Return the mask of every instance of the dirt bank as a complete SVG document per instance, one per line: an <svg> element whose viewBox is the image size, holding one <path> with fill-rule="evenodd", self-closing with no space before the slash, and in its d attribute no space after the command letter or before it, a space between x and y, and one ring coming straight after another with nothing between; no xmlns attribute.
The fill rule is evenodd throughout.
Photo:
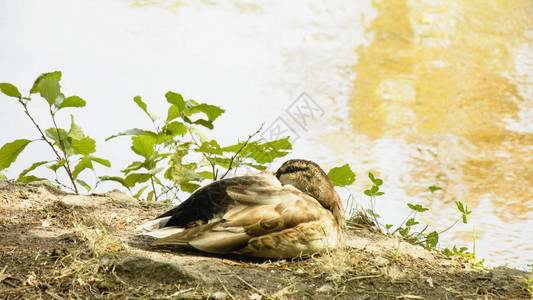
<svg viewBox="0 0 533 300"><path fill-rule="evenodd" d="M219 257L182 249L150 249L147 238L137 236L134 229L137 225L172 207L168 204L142 202L115 191L100 195L78 196L63 193L49 183L20 184L8 181L0 181L0 299L70 299L74 298L133 299L272 299L395 299L528 299L529 295L524 289L523 279L529 279L529 273L501 267L488 270L470 270L458 261L430 253L419 247L364 229L351 229L349 233L349 248L305 259L272 261L248 260L238 257Z"/></svg>

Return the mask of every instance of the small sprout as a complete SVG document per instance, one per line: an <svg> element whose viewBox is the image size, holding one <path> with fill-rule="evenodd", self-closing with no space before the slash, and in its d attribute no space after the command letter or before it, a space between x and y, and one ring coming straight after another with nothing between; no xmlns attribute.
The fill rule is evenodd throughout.
<svg viewBox="0 0 533 300"><path fill-rule="evenodd" d="M429 210L428 208L425 208L418 204L414 205L410 203L407 203L407 206L414 211L419 212L423 212Z"/></svg>
<svg viewBox="0 0 533 300"><path fill-rule="evenodd" d="M438 190L442 190L443 189L437 186L433 185L431 186L428 187L428 188L431 193L433 193Z"/></svg>

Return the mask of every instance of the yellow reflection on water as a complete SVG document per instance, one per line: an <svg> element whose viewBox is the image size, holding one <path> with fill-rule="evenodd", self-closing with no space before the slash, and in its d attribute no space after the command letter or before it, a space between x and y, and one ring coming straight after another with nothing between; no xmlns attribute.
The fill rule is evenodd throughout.
<svg viewBox="0 0 533 300"><path fill-rule="evenodd" d="M368 28L368 33L374 36L372 43L358 49L359 59L354 68L358 75L355 84L356 91L351 98L351 116L355 132L376 139L388 136L400 137L411 143L431 146L435 151L432 161L427 159L411 175L415 178L435 177L435 182L449 191L442 196L444 201L461 200L477 205L483 198L488 198L497 209L500 218L525 218L533 203L533 167L532 158L533 134L506 129L507 120L519 120L519 111L523 105L531 105L520 96L516 71L516 53L521 46L531 41L526 38L533 28L533 2L528 0L504 1L417 1L391 0L374 2L378 14ZM421 189L412 192L420 193Z"/></svg>

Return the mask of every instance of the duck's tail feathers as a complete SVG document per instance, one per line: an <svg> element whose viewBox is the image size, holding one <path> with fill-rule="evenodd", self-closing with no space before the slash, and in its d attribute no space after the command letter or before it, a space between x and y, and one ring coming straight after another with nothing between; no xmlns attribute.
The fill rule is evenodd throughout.
<svg viewBox="0 0 533 300"><path fill-rule="evenodd" d="M157 218L157 219L150 221L140 225L136 228L136 231L140 231L142 235L148 232L156 230L161 229L166 225L171 217L169 216L167 217Z"/></svg>
<svg viewBox="0 0 533 300"><path fill-rule="evenodd" d="M154 230L140 233L143 235L146 235L154 237L160 239L169 237L182 232L185 228L171 227L165 227L163 228Z"/></svg>

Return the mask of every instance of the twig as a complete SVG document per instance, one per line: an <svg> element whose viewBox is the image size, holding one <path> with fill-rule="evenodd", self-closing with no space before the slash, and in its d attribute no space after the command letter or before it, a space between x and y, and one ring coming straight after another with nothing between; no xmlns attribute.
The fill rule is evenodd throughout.
<svg viewBox="0 0 533 300"><path fill-rule="evenodd" d="M346 280L346 282L348 282L354 280L366 279L382 277L384 275L367 275L365 276L357 276Z"/></svg>
<svg viewBox="0 0 533 300"><path fill-rule="evenodd" d="M234 276L250 288L262 295L264 297L269 297L266 294L261 291L250 284L240 277L238 275L234 274Z"/></svg>
<svg viewBox="0 0 533 300"><path fill-rule="evenodd" d="M249 135L248 139L244 142L240 149L232 156L227 170L221 177L221 179L225 177L229 172L232 168L232 163L233 165L234 160L238 155L245 147L251 139L253 137L259 133L262 129L264 125L264 122L257 131L251 135Z"/></svg>
<svg viewBox="0 0 533 300"><path fill-rule="evenodd" d="M64 298L60 296L55 293L48 290L46 290L45 293L54 299L59 300L63 300Z"/></svg>
<svg viewBox="0 0 533 300"><path fill-rule="evenodd" d="M11 287L16 289L20 287L19 286L15 284L10 282L11 281L3 280L2 283L4 283L10 286Z"/></svg>
<svg viewBox="0 0 533 300"><path fill-rule="evenodd" d="M217 275L217 279L222 286L225 291L231 299L236 300L236 298L230 293L226 287L222 282L218 276Z"/></svg>
<svg viewBox="0 0 533 300"><path fill-rule="evenodd" d="M429 225L426 225L423 230L418 233L415 237L415 239L419 239L417 238L427 229Z"/></svg>

